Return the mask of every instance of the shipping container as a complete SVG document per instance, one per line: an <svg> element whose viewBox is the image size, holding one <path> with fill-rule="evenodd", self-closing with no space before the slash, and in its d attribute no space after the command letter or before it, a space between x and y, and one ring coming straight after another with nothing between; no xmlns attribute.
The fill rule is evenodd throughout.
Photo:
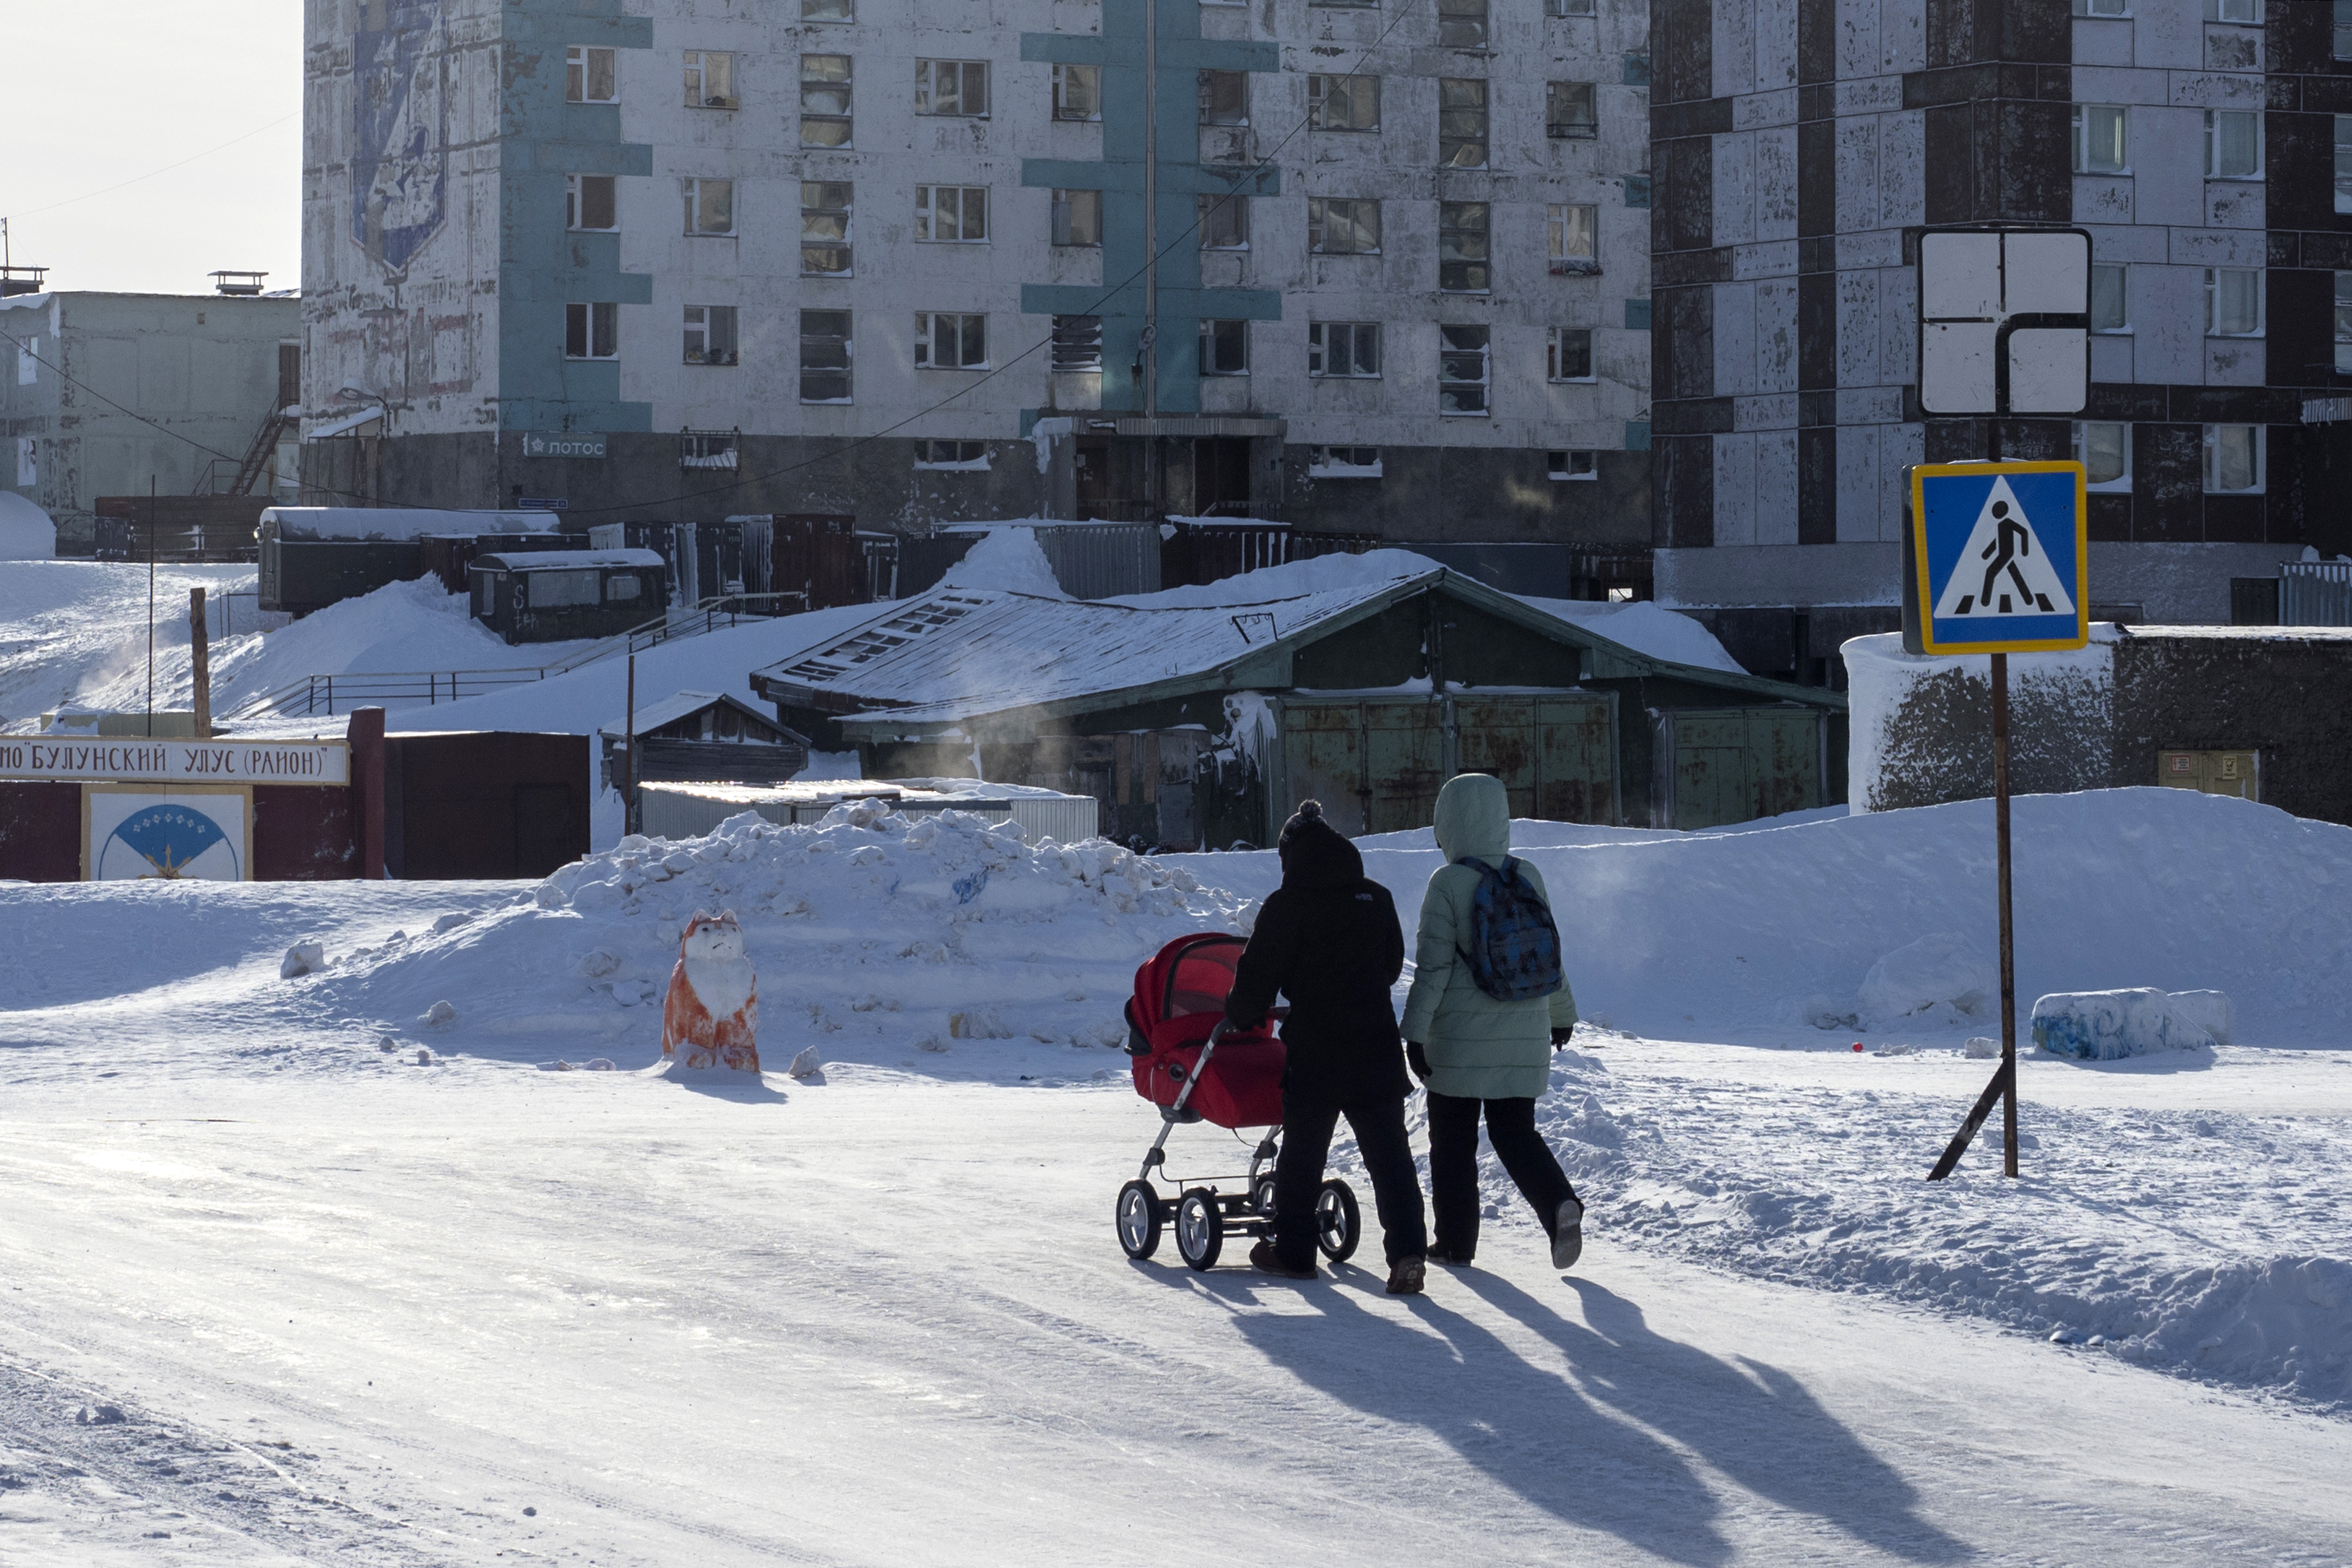
<svg viewBox="0 0 2352 1568"><path fill-rule="evenodd" d="M551 552L478 556L470 570L472 614L511 644L619 636L666 615L666 570L661 555L649 549L556 550Z"/></svg>

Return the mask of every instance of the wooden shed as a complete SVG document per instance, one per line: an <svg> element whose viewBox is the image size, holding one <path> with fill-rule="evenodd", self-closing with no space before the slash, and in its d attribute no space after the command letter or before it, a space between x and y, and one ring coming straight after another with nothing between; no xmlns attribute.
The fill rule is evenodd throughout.
<svg viewBox="0 0 2352 1568"><path fill-rule="evenodd" d="M625 632L664 615L667 608L666 568L662 555L648 549L618 549L478 555L470 567L473 615L510 643L604 638Z"/></svg>
<svg viewBox="0 0 2352 1568"><path fill-rule="evenodd" d="M960 774L1095 795L1108 835L1183 848L1265 842L1297 800L1312 796L1350 833L1425 827L1442 783L1457 771L1490 771L1504 779L1519 817L1695 829L1843 801L1846 706L1842 695L1656 657L1612 642L1578 621L1441 568L1252 603L1105 603L1047 599L1003 590L936 589L753 674L753 687L822 749L856 745L867 777Z"/></svg>
<svg viewBox="0 0 2352 1568"><path fill-rule="evenodd" d="M634 715L638 780L770 784L788 780L808 766L808 740L733 695L684 690L663 699L640 705ZM601 728L607 786L625 779L630 720L625 717Z"/></svg>

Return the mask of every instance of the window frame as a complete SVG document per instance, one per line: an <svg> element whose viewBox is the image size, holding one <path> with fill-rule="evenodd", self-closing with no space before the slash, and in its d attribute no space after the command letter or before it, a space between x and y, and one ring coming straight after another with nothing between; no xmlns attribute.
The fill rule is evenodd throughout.
<svg viewBox="0 0 2352 1568"><path fill-rule="evenodd" d="M1577 385L1598 383L1597 358L1591 328L1573 328L1555 325L1547 329L1546 354L1546 380L1549 384ZM1571 340L1581 337L1583 372L1577 374L1562 374L1562 368L1569 362L1568 346Z"/></svg>
<svg viewBox="0 0 2352 1568"><path fill-rule="evenodd" d="M2129 19L2133 15L2130 5L2132 0L2071 0L2070 15L2073 18L2099 20L2118 19ZM2113 8L2102 10L2098 8L2103 4L2111 5Z"/></svg>
<svg viewBox="0 0 2352 1568"><path fill-rule="evenodd" d="M2209 181L2260 182L2265 178L2265 157L2263 111L2257 110L2225 110L2207 109L2203 112L2204 177ZM2250 119L2253 127L2252 141L2252 170L2232 173L2218 172L2221 157L2221 139L2218 133L2222 115Z"/></svg>
<svg viewBox="0 0 2352 1568"><path fill-rule="evenodd" d="M565 100L570 103L589 104L614 104L620 102L617 75L617 50L613 47L583 45L566 47ZM608 95L604 97L588 96L596 83L596 69L601 65Z"/></svg>
<svg viewBox="0 0 2352 1568"><path fill-rule="evenodd" d="M2266 269L2260 267L2206 267L2204 271L2205 337L2242 340L2259 340L2266 336ZM2221 280L2224 275L2251 276L2253 279L2253 326L2247 331L2224 331L2220 329L2220 317L2222 307Z"/></svg>
<svg viewBox="0 0 2352 1568"><path fill-rule="evenodd" d="M1381 130L1381 77L1359 73L1311 73L1307 81L1309 130L1346 134L1378 134ZM1359 89L1369 84L1370 116L1370 124L1333 124L1328 117L1334 82L1343 85L1344 99L1352 114L1362 102Z"/></svg>
<svg viewBox="0 0 2352 1568"><path fill-rule="evenodd" d="M1102 68L1097 64L1055 63L1052 73L1051 118L1057 122L1083 123L1098 122L1102 120L1100 80ZM1071 112L1069 100L1071 94L1067 84L1073 79L1072 73L1084 73L1087 85L1084 95L1092 105L1087 112Z"/></svg>
<svg viewBox="0 0 2352 1568"><path fill-rule="evenodd" d="M801 308L798 319L799 354L799 402L805 404L839 405L854 403L854 312L846 308ZM841 365L811 364L811 345L837 340L841 346ZM813 376L822 377L838 375L843 391L839 397L810 395ZM842 324L838 334L823 329L835 318Z"/></svg>
<svg viewBox="0 0 2352 1568"><path fill-rule="evenodd" d="M1437 123L1439 167L1444 169L1482 170L1489 167L1491 153L1490 82L1485 78L1441 78L1437 79L1438 96ZM1475 157L1475 162L1465 161L1465 153Z"/></svg>
<svg viewBox="0 0 2352 1568"><path fill-rule="evenodd" d="M2094 335L2127 336L2133 334L2129 275L2130 269L2127 264L2117 262L2095 262L2091 265L2091 285L2092 323L2089 329ZM2117 292L2121 302L2122 320L2118 325L2102 326L2097 321L2098 273L2110 270L2121 276Z"/></svg>
<svg viewBox="0 0 2352 1568"><path fill-rule="evenodd" d="M2079 103L2072 106L2070 113L2070 158L2072 172L2077 175L2115 178L2132 177L2131 113L2129 105ZM2120 130L2119 160L2115 167L2093 167L2091 161L2091 130L2093 114L2113 114Z"/></svg>
<svg viewBox="0 0 2352 1568"><path fill-rule="evenodd" d="M1249 198L1237 193L1203 193L1196 196L1196 220L1198 248L1203 251L1229 254L1244 253L1250 250ZM1213 223L1222 214L1223 220L1215 232L1224 237L1212 244Z"/></svg>
<svg viewBox="0 0 2352 1568"><path fill-rule="evenodd" d="M854 55L825 52L803 52L800 56L800 147L822 151L848 151L855 146L855 76ZM812 90L821 93L837 90L841 93L842 110L812 112L809 100ZM808 134L811 125L842 125L842 140L834 142L812 141ZM811 76L811 62L840 61L845 74L838 78Z"/></svg>
<svg viewBox="0 0 2352 1568"><path fill-rule="evenodd" d="M2352 59L2352 0L2334 0L2332 20L2331 59Z"/></svg>
<svg viewBox="0 0 2352 1568"><path fill-rule="evenodd" d="M986 371L992 369L987 315L983 312L961 311L951 312L919 311L915 313L914 364L917 369L950 371ZM956 357L954 362L942 361L939 356L940 322L950 322L948 340ZM978 322L980 359L968 361L962 356L971 344L971 323Z"/></svg>
<svg viewBox="0 0 2352 1568"><path fill-rule="evenodd" d="M1547 206L1547 241L1549 271L1555 276L1599 276L1602 270L1599 248L1599 205L1592 203L1553 203ZM1590 244L1591 255L1582 256L1569 255L1568 246L1572 221L1570 214L1583 213L1582 226Z"/></svg>
<svg viewBox="0 0 2352 1568"><path fill-rule="evenodd" d="M855 183L850 181L804 181L801 182L801 276L806 277L854 277L854 245ZM828 219L838 216L842 232L837 239L810 233L811 219ZM842 265L835 268L819 268L810 266L813 252L836 251ZM836 187L843 194L843 204L837 207L821 204L824 196ZM818 193L819 202L812 204L812 192Z"/></svg>
<svg viewBox="0 0 2352 1568"><path fill-rule="evenodd" d="M611 362L619 358L617 302L606 301L567 301L565 307L565 340L563 358L570 362ZM582 344L582 352L573 352L574 342Z"/></svg>
<svg viewBox="0 0 2352 1568"><path fill-rule="evenodd" d="M2133 489L2133 450L2132 423L2127 421L2093 421L2076 420L2071 424L2071 449L2073 459L2084 465L2086 475L2086 490L2093 494L2127 494ZM2117 477L2106 480L2088 478L2088 429L2095 425L2113 428L2121 431L2122 470Z"/></svg>
<svg viewBox="0 0 2352 1568"><path fill-rule="evenodd" d="M2266 494L2266 426L2258 423L2216 423L2201 426L2201 469L2203 494L2210 496L2251 496ZM2252 485L2237 488L2220 488L2216 484L2221 433L2227 430L2243 430L2252 432Z"/></svg>
<svg viewBox="0 0 2352 1568"><path fill-rule="evenodd" d="M1598 82L1549 79L1546 83L1546 131L1548 139L1570 140L1598 139ZM1590 118L1583 120L1557 118L1563 98L1572 99L1580 89Z"/></svg>
<svg viewBox="0 0 2352 1568"><path fill-rule="evenodd" d="M921 118L992 119L992 89L989 61L980 60L922 57L915 61L917 77L914 113ZM947 109L937 107L944 99L939 89L942 67L954 70L956 108ZM965 108L976 71L982 106L976 110Z"/></svg>
<svg viewBox="0 0 2352 1568"><path fill-rule="evenodd" d="M681 87L685 108L730 111L740 108L740 99L735 95L733 79L736 56L734 51L707 50L683 50L682 55L682 75ZM724 78L725 91L715 95L709 91L711 61L725 61L720 72ZM699 82L699 89L688 86L688 82Z"/></svg>
<svg viewBox="0 0 2352 1568"><path fill-rule="evenodd" d="M1384 352L1381 322L1327 320L1309 320L1307 341L1308 359L1307 372L1310 380L1383 380ZM1346 333L1349 370L1336 371L1330 369L1336 333ZM1363 348L1368 337L1370 343L1372 368L1368 371L1360 368L1364 361Z"/></svg>
<svg viewBox="0 0 2352 1568"><path fill-rule="evenodd" d="M2334 270L2333 275L2334 338L2335 347L2334 370L2337 375L2352 375L2352 270Z"/></svg>
<svg viewBox="0 0 2352 1568"><path fill-rule="evenodd" d="M1352 479L1378 480L1384 477L1381 450L1378 445L1342 445L1318 444L1309 446L1306 470L1307 477L1331 480Z"/></svg>
<svg viewBox="0 0 2352 1568"><path fill-rule="evenodd" d="M1203 129L1245 129L1251 125L1249 79L1253 72L1201 68L1197 72L1197 125ZM1215 109L1211 100L1213 89L1224 86L1238 86L1238 110ZM1212 118L1213 113L1235 113L1237 118Z"/></svg>
<svg viewBox="0 0 2352 1568"><path fill-rule="evenodd" d="M1442 48L1484 50L1489 47L1492 25L1490 0L1437 0L1438 47Z"/></svg>
<svg viewBox="0 0 2352 1568"><path fill-rule="evenodd" d="M1380 198L1311 196L1307 197L1308 256L1375 256L1383 255ZM1370 246L1367 248L1337 250L1328 248L1328 242L1331 231L1330 210L1333 204L1344 204L1350 209L1346 225L1351 238L1363 231L1362 211L1369 207L1370 214Z"/></svg>
<svg viewBox="0 0 2352 1568"><path fill-rule="evenodd" d="M1492 329L1485 323L1441 323L1437 384L1440 417L1492 419ZM1475 387L1478 407L1449 407L1447 400ZM1475 358L1479 374L1474 381L1456 373L1464 362ZM1465 347L1457 334L1477 334L1476 347Z"/></svg>
<svg viewBox="0 0 2352 1568"><path fill-rule="evenodd" d="M2263 21L2263 0L2207 0L2207 16L2202 19L2221 25L2260 26ZM2249 15L2232 16L2226 14L2234 4L2244 9Z"/></svg>
<svg viewBox="0 0 2352 1568"><path fill-rule="evenodd" d="M567 232L590 233L614 233L619 230L617 204L617 176L568 173L565 177L565 226ZM599 182L603 186L611 221L604 226L587 224L590 182Z"/></svg>
<svg viewBox="0 0 2352 1568"><path fill-rule="evenodd" d="M1557 482L1598 482L1598 449L1559 449L1547 451L1548 479Z"/></svg>
<svg viewBox="0 0 2352 1568"><path fill-rule="evenodd" d="M969 440L940 438L919 438L914 443L915 454L913 467L916 471L950 472L986 472L992 468L989 443L985 440ZM969 456L965 455L966 448L973 449Z"/></svg>
<svg viewBox="0 0 2352 1568"><path fill-rule="evenodd" d="M680 177L684 211L684 236L698 238L735 238L740 235L735 199L736 180L730 176L687 176ZM711 227L705 222L715 193L724 212L725 227Z"/></svg>
<svg viewBox="0 0 2352 1568"><path fill-rule="evenodd" d="M1055 247L1100 249L1102 246L1102 192L1098 189L1073 188L1055 188L1051 195L1050 244ZM1077 231L1076 214L1083 208L1091 210L1091 238L1083 240L1067 237ZM1081 204L1071 198L1092 197L1091 202Z"/></svg>
<svg viewBox="0 0 2352 1568"><path fill-rule="evenodd" d="M850 24L856 21L855 0L801 0L800 20L805 23L834 24Z"/></svg>
<svg viewBox="0 0 2352 1568"><path fill-rule="evenodd" d="M1227 379L1250 375L1249 337L1247 319L1199 319L1196 368L1201 378ZM1238 364L1227 369L1224 357L1227 347L1237 347Z"/></svg>
<svg viewBox="0 0 2352 1568"><path fill-rule="evenodd" d="M976 245L990 243L990 214L989 187L928 183L916 185L913 244ZM954 226L961 231L971 227L971 197L978 194L979 235L962 233L943 238L938 233L940 214L942 208L940 194L948 192L956 193Z"/></svg>
<svg viewBox="0 0 2352 1568"><path fill-rule="evenodd" d="M1492 233L1493 206L1490 202L1439 202L1437 237L1438 270L1437 288L1440 292L1470 295L1492 295L1494 283ZM1478 221L1474 225L1466 220L1475 213ZM1449 276L1465 281L1448 282ZM1465 281L1475 277L1481 280L1475 283Z"/></svg>
<svg viewBox="0 0 2352 1568"><path fill-rule="evenodd" d="M1546 0L1545 14L1549 18L1560 19L1589 18L1597 16L1598 10L1597 0Z"/></svg>
<svg viewBox="0 0 2352 1568"><path fill-rule="evenodd" d="M714 368L734 367L740 363L740 307L730 305L687 304L682 307L682 363ZM714 340L721 336L719 324L723 318L725 348L713 348ZM694 345L698 336L702 346L698 350ZM702 319L696 320L696 312L702 312Z"/></svg>

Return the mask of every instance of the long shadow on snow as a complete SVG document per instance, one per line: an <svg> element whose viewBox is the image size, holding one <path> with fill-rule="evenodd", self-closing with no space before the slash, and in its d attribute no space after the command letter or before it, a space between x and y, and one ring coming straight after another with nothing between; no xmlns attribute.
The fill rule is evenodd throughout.
<svg viewBox="0 0 2352 1568"><path fill-rule="evenodd" d="M1555 1370L1533 1365L1486 1330L1426 1296L1404 1299L1417 1323L1360 1303L1354 1290L1307 1286L1303 1298L1324 1310L1316 1317L1244 1312L1233 1320L1243 1338L1302 1381L1360 1412L1437 1437L1475 1469L1561 1521L1608 1533L1673 1562L1711 1567L1730 1562L1735 1551L1715 1524L1722 1507L1686 1459L1667 1445L1584 1396ZM1196 1287L1203 1278L1174 1270L1168 1283Z"/></svg>
<svg viewBox="0 0 2352 1568"><path fill-rule="evenodd" d="M1916 1490L1822 1405L1790 1373L1744 1356L1736 1364L1651 1330L1640 1307L1587 1279L1568 1280L1581 1300L1585 1324L1571 1322L1535 1297L1489 1272L1465 1271L1456 1277L1486 1302L1558 1345L1581 1389L1625 1416L1681 1443L1742 1486L1783 1508L1815 1516L1889 1554L1917 1563L1946 1563L1974 1556L1973 1549L1917 1516Z"/></svg>

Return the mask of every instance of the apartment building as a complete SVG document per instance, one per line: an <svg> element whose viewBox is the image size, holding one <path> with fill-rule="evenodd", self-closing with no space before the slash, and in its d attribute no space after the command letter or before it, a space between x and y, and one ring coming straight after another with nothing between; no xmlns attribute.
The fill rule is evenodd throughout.
<svg viewBox="0 0 2352 1568"><path fill-rule="evenodd" d="M811 513L906 530L971 517L1249 514L1403 538L1648 543L1650 332L1646 11L1619 0L1411 0L1230 5L1185 0L1001 0L991 5L804 0L720 10L679 0L314 0L308 12L305 235L306 483L311 494L471 507L562 500L575 517Z"/></svg>
<svg viewBox="0 0 2352 1568"><path fill-rule="evenodd" d="M2329 5L2287 0L1661 0L1654 16L1655 558L1660 600L1701 612L1751 670L1833 679L1841 640L1895 626L1904 465L1986 455L1986 422L1923 419L1916 397L1916 237L1922 227L2001 221L2084 227L2094 240L2092 399L2083 421L2000 421L2003 455L2082 458L2090 468L2093 613L2154 622L2229 622L2232 580L2269 577L2307 545L2346 549L2342 388L2352 355L2352 37Z"/></svg>

